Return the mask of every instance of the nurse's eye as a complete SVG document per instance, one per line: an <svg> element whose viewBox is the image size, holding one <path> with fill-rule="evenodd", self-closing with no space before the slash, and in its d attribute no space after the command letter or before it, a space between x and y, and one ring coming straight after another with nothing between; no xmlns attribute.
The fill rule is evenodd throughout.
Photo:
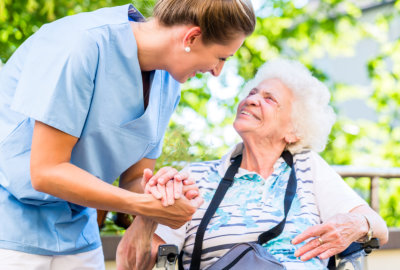
<svg viewBox="0 0 400 270"><path fill-rule="evenodd" d="M227 59L228 58L219 58L220 61L225 62Z"/></svg>

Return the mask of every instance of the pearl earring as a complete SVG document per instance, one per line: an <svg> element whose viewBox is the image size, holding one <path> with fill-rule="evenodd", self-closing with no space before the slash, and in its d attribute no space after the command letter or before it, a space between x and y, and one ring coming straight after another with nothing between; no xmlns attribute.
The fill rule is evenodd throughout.
<svg viewBox="0 0 400 270"><path fill-rule="evenodd" d="M191 50L192 49L188 46L187 45L184 49L188 54Z"/></svg>

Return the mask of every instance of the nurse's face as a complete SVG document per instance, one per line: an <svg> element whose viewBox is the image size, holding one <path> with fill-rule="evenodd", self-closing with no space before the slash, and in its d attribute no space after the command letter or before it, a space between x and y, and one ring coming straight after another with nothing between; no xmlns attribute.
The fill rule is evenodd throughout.
<svg viewBox="0 0 400 270"><path fill-rule="evenodd" d="M180 59L174 63L169 72L176 80L182 83L193 77L198 73L204 73L209 72L215 76L219 75L228 57L232 56L240 47L245 39L245 35L241 35L236 38L227 44L223 45L212 43L205 45L199 38L189 46L190 48L190 52L185 52L182 48Z"/></svg>

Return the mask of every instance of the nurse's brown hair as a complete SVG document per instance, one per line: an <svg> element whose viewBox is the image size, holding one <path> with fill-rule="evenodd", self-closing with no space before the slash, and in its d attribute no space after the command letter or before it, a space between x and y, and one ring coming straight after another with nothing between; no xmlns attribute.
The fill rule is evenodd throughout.
<svg viewBox="0 0 400 270"><path fill-rule="evenodd" d="M202 40L204 44L215 43L222 44L226 44L238 37L240 35L248 36L254 31L256 20L253 8L250 0L158 0L153 11L153 16L161 22L164 26L182 25L182 24L199 26L202 32Z"/></svg>

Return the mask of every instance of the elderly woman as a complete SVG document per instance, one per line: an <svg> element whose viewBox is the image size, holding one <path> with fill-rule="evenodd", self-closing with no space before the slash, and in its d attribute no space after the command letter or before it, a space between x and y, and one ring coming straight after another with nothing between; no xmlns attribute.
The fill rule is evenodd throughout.
<svg viewBox="0 0 400 270"><path fill-rule="evenodd" d="M242 161L238 172L235 176L234 183L227 192L218 209L210 221L204 236L200 268L204 269L210 266L228 251L236 243L255 241L261 233L270 229L283 219L283 198L291 169L281 157L283 150L292 152L297 182L297 190L287 217L283 232L263 246L288 269L325 269L327 262L327 258L342 251L354 241L363 241L372 236L378 238L381 244L386 244L388 237L388 231L384 221L342 179L317 153L323 150L335 118L334 112L328 103L330 97L328 89L319 81L301 64L286 60L274 60L265 64L247 86L248 94L239 105L233 126L243 140L220 160L190 164L186 169L196 181L205 202L186 225L172 233L171 229L159 226L155 238L157 243L167 242L176 244L183 252L183 265L186 270L190 265L192 252L197 229L221 179L229 166L232 158L242 153ZM152 226L138 218L138 230L150 232ZM153 249L158 246L155 242Z"/></svg>

